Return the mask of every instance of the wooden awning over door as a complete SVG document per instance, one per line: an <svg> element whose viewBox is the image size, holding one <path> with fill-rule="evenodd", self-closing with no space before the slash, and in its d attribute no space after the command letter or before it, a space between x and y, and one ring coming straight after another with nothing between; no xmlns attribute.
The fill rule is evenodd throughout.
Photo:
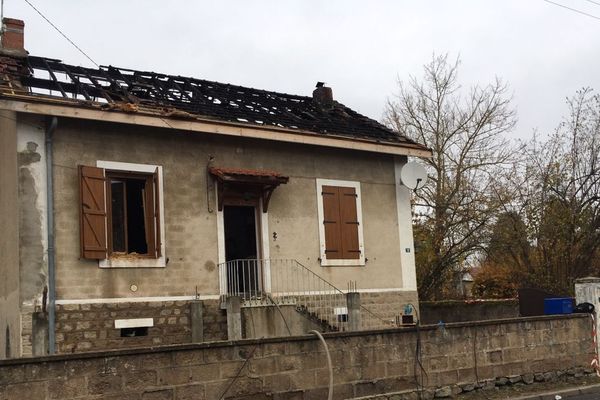
<svg viewBox="0 0 600 400"><path fill-rule="evenodd" d="M263 212L267 212L270 199L273 192L279 185L286 184L290 178L277 172L268 170L259 170L210 167L208 172L217 179L218 203L219 212L223 210L223 205L227 202L235 204L246 204L251 205L261 200Z"/></svg>

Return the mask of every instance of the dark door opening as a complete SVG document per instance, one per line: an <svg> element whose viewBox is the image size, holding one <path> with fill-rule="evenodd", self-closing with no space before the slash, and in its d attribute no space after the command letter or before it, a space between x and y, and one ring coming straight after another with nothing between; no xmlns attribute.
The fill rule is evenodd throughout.
<svg viewBox="0 0 600 400"><path fill-rule="evenodd" d="M225 245L226 261L228 262L227 277L228 293L248 298L259 297L261 282L261 266L258 260L256 213L256 208L252 206L224 206L223 210L224 222Z"/></svg>

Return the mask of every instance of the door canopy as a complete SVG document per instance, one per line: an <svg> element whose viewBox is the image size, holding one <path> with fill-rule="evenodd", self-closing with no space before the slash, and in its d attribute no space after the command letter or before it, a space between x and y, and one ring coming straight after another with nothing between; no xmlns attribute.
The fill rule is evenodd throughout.
<svg viewBox="0 0 600 400"><path fill-rule="evenodd" d="M277 172L268 170L259 170L210 167L208 172L217 179L218 202L218 210L222 212L224 203L235 205L257 205L261 200L263 212L267 212L270 199L273 192L279 185L286 184L290 178Z"/></svg>

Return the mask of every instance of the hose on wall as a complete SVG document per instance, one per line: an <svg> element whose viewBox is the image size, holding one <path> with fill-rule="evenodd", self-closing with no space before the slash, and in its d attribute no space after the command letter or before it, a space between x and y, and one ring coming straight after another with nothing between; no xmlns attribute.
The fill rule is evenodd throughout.
<svg viewBox="0 0 600 400"><path fill-rule="evenodd" d="M333 371L331 358L326 341L325 340L321 333L315 330L312 330L308 332L311 333L317 336L323 345L324 348L326 353L328 365L329 375L329 383L328 400L332 400L333 398Z"/></svg>

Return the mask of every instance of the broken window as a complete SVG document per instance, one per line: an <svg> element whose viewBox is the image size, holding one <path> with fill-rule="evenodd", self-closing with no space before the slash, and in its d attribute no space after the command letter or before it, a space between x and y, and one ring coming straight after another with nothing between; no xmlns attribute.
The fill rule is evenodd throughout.
<svg viewBox="0 0 600 400"><path fill-rule="evenodd" d="M152 175L126 174L128 173L106 171L108 195L108 224L109 254L123 254L146 255L153 252L152 247L153 240L149 236L154 211L148 208L152 205L153 182Z"/></svg>
<svg viewBox="0 0 600 400"><path fill-rule="evenodd" d="M123 255L156 258L161 256L158 181L158 169L153 173L144 173L106 170L96 167L80 166L81 226L81 252L84 259L104 259Z"/></svg>

